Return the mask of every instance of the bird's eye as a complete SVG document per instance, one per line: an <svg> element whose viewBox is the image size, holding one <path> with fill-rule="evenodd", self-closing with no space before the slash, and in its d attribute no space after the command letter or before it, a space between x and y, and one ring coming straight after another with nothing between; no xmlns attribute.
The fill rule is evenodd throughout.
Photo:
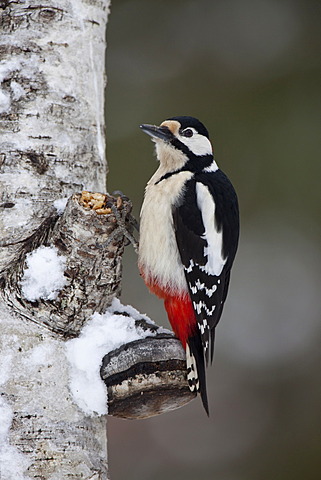
<svg viewBox="0 0 321 480"><path fill-rule="evenodd" d="M182 132L182 134L183 136L188 137L192 137L193 135L193 130L188 128L186 129Z"/></svg>

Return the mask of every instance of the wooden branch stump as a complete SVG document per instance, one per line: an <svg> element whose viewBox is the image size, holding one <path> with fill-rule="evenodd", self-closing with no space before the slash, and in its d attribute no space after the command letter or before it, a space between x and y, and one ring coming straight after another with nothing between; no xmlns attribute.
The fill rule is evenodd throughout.
<svg viewBox="0 0 321 480"><path fill-rule="evenodd" d="M121 261L125 244L124 236L118 227L115 211L124 211L124 221L127 228L132 229L129 217L131 209L131 204L129 200L118 201L118 199L107 194L85 192L81 194L74 194L69 200L63 214L59 217L56 212L52 212L33 235L20 244L15 260L1 276L2 292L7 303L18 313L29 320L42 325L54 332L68 338L78 335L85 321L96 311L100 313L106 310L114 297L120 294L121 270ZM22 294L20 282L26 265L25 261L27 253L36 249L41 245L56 246L60 255L66 256L66 264L65 275L68 283L54 300L44 300L28 301ZM113 208L105 208L99 213L95 207L100 205L102 200ZM91 204L83 199L91 199Z"/></svg>
<svg viewBox="0 0 321 480"><path fill-rule="evenodd" d="M108 411L109 415L127 419L143 419L173 410L186 404L196 397L196 393L190 391L187 381L186 360L185 353L179 340L171 334L158 333L155 337L149 337L126 344L104 356L101 372L101 376L107 386L108 394Z"/></svg>

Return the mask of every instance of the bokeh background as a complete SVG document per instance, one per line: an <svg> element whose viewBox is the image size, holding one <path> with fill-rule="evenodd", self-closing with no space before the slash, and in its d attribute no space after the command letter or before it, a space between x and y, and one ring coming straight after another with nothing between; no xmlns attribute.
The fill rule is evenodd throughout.
<svg viewBox="0 0 321 480"><path fill-rule="evenodd" d="M124 421L110 418L108 427L110 464L112 480L303 480L318 480L321 472L320 343L321 336L320 309L320 207L321 203L320 122L320 2L311 0L164 0L156 2L148 0L114 0L108 26L107 74L108 84L106 101L109 175L109 191L120 189L133 200L135 214L138 218L145 184L157 167L151 141L137 127L142 123L158 123L173 115L192 115L203 121L210 131L218 163L231 179L239 195L242 229L239 251L233 272L229 296L221 322L217 330L215 363L208 371L208 382L211 416L207 418L198 399L181 409L160 417L142 421ZM123 303L130 303L160 324L168 326L162 303L148 293L139 276L133 249L128 246L124 262Z"/></svg>

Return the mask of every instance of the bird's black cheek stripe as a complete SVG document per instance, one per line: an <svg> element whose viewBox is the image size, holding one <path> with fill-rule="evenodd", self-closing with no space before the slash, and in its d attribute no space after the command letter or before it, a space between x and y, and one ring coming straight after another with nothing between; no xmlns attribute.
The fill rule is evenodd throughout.
<svg viewBox="0 0 321 480"><path fill-rule="evenodd" d="M169 178L172 176L177 174L183 171L187 171L187 169L183 167L183 168L180 169L175 171L169 172L164 175L156 182L155 181L155 185L159 184L160 182Z"/></svg>

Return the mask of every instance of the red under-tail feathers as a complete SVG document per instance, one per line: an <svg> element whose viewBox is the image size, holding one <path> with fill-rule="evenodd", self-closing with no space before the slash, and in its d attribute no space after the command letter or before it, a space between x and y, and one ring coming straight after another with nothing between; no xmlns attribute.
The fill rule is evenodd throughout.
<svg viewBox="0 0 321 480"><path fill-rule="evenodd" d="M155 281L146 281L142 272L142 275L145 282L150 291L164 300L165 308L174 333L178 337L186 351L187 373L187 378L189 385L191 391L196 391L200 393L203 405L208 415L209 413L206 386L205 365L204 361L203 348L197 325L197 321L192 302L188 293L177 294L173 296L168 293L168 289L162 287Z"/></svg>
<svg viewBox="0 0 321 480"><path fill-rule="evenodd" d="M186 350L186 343L189 337L195 335L197 326L197 322L192 303L188 293L178 294L174 296L169 294L167 289L163 288L153 281L148 281L144 280L146 284L152 293L163 299L166 311L173 330L175 334L179 339Z"/></svg>

